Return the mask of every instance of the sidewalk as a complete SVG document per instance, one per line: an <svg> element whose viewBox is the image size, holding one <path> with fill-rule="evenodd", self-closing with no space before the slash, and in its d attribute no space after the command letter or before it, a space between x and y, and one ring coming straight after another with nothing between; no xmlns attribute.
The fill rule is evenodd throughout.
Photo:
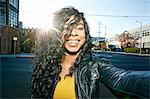
<svg viewBox="0 0 150 99"><path fill-rule="evenodd" d="M137 53L133 53L121 52L110 52L113 53L117 53L127 55L131 55L144 56L150 56L150 54L143 54Z"/></svg>
<svg viewBox="0 0 150 99"><path fill-rule="evenodd" d="M22 53L18 54L8 54L0 55L0 58L6 58L4 57L15 58L31 58L36 57L31 53Z"/></svg>
<svg viewBox="0 0 150 99"><path fill-rule="evenodd" d="M150 54L146 54L134 53L121 52L117 52L109 51L104 51L96 50L92 50L95 52L103 52L116 53L126 55L131 55L144 56L150 56Z"/></svg>

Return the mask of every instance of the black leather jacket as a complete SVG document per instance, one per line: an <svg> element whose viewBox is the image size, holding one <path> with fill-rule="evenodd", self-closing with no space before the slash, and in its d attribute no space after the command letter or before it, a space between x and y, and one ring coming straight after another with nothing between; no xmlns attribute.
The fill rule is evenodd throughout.
<svg viewBox="0 0 150 99"><path fill-rule="evenodd" d="M133 96L137 98L137 97L144 98L149 97L150 84L148 83L150 79L149 75L147 79L141 79L146 81L143 82L148 82L141 85L138 83L141 83L139 78L135 77L135 75L131 74L134 72L132 71L128 71L114 67L115 66L112 66L110 62L104 59L98 60L100 61L95 61L95 59L91 59L89 55L87 54L85 54L83 59L75 63L75 65L77 68L76 67L74 72L75 82L75 87L76 99L91 99L110 98L117 98L118 92L119 92L120 96L123 92L123 94ZM56 86L58 81L58 77L57 76L53 84L52 91L50 94L50 99L52 99L54 92ZM137 83L133 83L134 80ZM131 85L132 82L132 87ZM140 86L140 90L139 88Z"/></svg>

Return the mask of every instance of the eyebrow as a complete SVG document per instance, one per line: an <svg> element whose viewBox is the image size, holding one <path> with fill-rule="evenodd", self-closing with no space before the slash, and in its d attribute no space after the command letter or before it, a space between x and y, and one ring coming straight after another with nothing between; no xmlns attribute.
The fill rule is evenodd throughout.
<svg viewBox="0 0 150 99"><path fill-rule="evenodd" d="M79 23L76 25L83 25L83 23ZM68 25L66 22L64 25Z"/></svg>
<svg viewBox="0 0 150 99"><path fill-rule="evenodd" d="M76 25L83 25L83 23L79 23Z"/></svg>

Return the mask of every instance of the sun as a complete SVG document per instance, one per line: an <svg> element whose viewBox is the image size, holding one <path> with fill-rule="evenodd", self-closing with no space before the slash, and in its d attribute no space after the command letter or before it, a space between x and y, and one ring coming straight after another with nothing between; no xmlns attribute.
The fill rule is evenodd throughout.
<svg viewBox="0 0 150 99"><path fill-rule="evenodd" d="M52 29L53 21L52 23L53 17L53 13L57 11L61 8L65 6L67 4L63 1L65 0L43 0L45 1L41 0L24 0L27 2L26 6L23 2L19 2L21 3L20 6L21 6L20 11L20 15L19 20L23 22L23 27L37 28L41 29L45 31L48 31L51 27ZM35 3L36 1L36 5Z"/></svg>
<svg viewBox="0 0 150 99"><path fill-rule="evenodd" d="M53 24L53 15L51 14L46 16L42 19L41 26L41 28L45 31L47 31L52 28Z"/></svg>

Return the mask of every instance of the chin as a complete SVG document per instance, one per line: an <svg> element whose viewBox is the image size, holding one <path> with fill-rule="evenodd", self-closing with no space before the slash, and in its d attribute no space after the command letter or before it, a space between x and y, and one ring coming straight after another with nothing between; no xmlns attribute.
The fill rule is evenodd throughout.
<svg viewBox="0 0 150 99"><path fill-rule="evenodd" d="M77 49L66 49L66 52L69 54L76 54L81 50Z"/></svg>
<svg viewBox="0 0 150 99"><path fill-rule="evenodd" d="M73 53L78 52L79 49L72 49L68 50L68 51Z"/></svg>

